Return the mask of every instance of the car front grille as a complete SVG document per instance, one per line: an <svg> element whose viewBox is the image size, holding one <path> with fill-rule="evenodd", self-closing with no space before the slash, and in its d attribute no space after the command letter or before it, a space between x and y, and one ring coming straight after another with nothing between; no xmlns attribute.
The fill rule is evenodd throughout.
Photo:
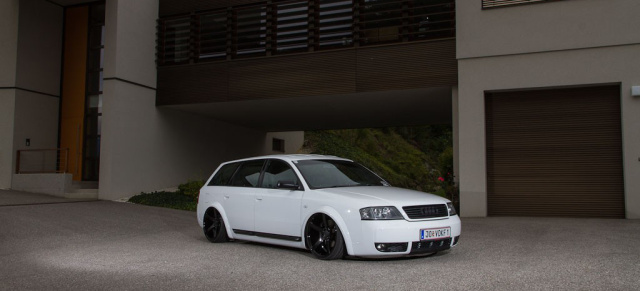
<svg viewBox="0 0 640 291"><path fill-rule="evenodd" d="M434 240L414 242L412 243L411 254L426 253L441 251L449 249L451 246L451 238L445 238L447 239Z"/></svg>
<svg viewBox="0 0 640 291"><path fill-rule="evenodd" d="M448 209L446 204L436 204L432 205L407 206L402 208L410 219L419 219L429 218L448 217Z"/></svg>

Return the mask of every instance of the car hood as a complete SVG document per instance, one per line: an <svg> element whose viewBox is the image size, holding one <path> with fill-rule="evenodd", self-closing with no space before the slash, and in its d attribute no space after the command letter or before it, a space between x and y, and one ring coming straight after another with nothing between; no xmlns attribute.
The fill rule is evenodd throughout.
<svg viewBox="0 0 640 291"><path fill-rule="evenodd" d="M391 206L395 205L402 206L417 205L440 204L448 202L450 201L437 195L402 188L381 186L362 186L360 187L349 187L329 188L314 190L325 193L342 196L357 200L364 200L368 206Z"/></svg>

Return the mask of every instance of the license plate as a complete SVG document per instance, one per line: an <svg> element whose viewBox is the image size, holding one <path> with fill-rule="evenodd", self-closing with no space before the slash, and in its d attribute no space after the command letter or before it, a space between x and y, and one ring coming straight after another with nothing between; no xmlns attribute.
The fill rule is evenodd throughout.
<svg viewBox="0 0 640 291"><path fill-rule="evenodd" d="M420 240L432 240L446 238L450 237L450 227L445 227L447 228L441 228L421 229L420 232Z"/></svg>

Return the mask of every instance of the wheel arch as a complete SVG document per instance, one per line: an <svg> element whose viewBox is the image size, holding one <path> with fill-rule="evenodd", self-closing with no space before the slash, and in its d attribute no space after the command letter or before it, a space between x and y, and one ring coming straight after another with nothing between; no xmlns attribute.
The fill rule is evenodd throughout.
<svg viewBox="0 0 640 291"><path fill-rule="evenodd" d="M310 249L308 245L307 247L305 233L306 235L307 225L308 221L315 215L320 214L324 214L329 216L335 221L339 228L342 234L346 249L348 255L354 255L351 234L342 216L338 211L333 208L325 206L311 212L307 215L303 221L302 230L303 237L302 238L303 244L306 249Z"/></svg>
<svg viewBox="0 0 640 291"><path fill-rule="evenodd" d="M215 209L219 212L223 219L224 225L227 232L227 236L229 239L233 239L233 232L231 227L229 223L228 222L227 216L225 211L221 204L217 202L214 202L205 209L205 210L202 214L203 217L201 219L203 220L204 215L211 209Z"/></svg>

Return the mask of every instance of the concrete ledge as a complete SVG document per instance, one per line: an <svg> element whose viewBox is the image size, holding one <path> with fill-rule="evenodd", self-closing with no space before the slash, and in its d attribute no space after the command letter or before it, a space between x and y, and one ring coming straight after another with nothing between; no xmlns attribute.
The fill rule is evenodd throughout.
<svg viewBox="0 0 640 291"><path fill-rule="evenodd" d="M52 195L60 197L65 197L65 193L72 187L72 174L14 174L12 181L12 189L15 190L36 193L40 193Z"/></svg>

